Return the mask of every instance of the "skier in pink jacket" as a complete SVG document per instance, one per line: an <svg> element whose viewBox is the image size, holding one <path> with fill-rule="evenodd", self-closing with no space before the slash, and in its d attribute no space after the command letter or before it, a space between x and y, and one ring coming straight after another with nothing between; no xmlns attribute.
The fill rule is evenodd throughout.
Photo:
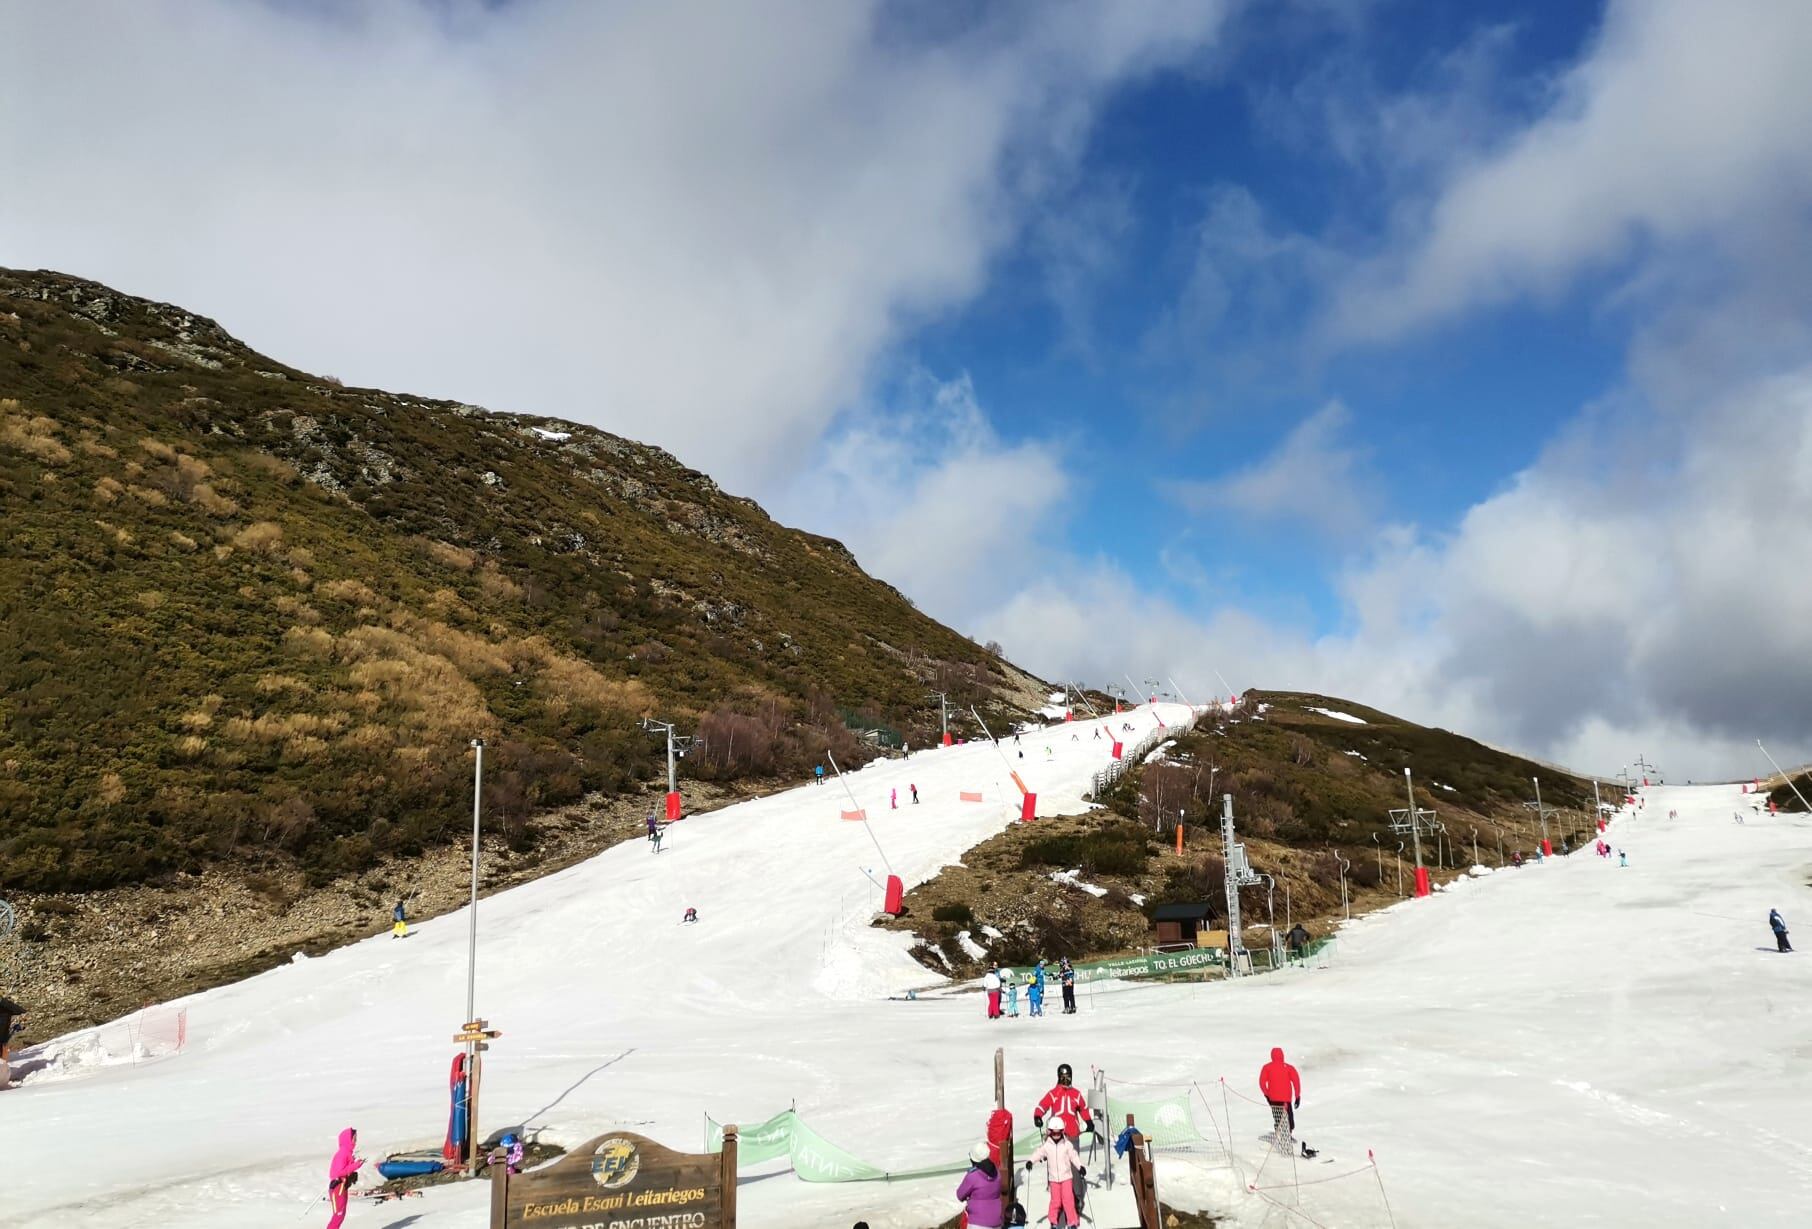
<svg viewBox="0 0 1812 1229"><path fill-rule="evenodd" d="M1041 1160L1045 1165L1050 1197L1047 1219L1053 1229L1062 1224L1073 1228L1081 1224L1076 1205L1074 1179L1085 1172L1079 1154L1067 1136L1068 1123L1061 1115L1055 1115L1046 1124L1047 1139L1025 1163L1028 1171ZM1060 1222L1057 1215L1061 1209L1067 1219Z"/></svg>
<svg viewBox="0 0 1812 1229"><path fill-rule="evenodd" d="M343 1224L352 1187L357 1179L357 1172L365 1162L354 1155L357 1136L356 1129L348 1128L340 1132L337 1150L330 1164L329 1197L333 1214L325 1229L338 1229Z"/></svg>

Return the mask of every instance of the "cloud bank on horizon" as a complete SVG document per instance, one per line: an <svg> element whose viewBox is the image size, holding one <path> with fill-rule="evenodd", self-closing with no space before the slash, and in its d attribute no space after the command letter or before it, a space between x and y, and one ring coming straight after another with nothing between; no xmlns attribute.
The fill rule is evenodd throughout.
<svg viewBox="0 0 1812 1229"><path fill-rule="evenodd" d="M663 445L807 528L844 537L868 566L934 612L1046 674L1099 681L1160 671L1205 694L1215 681L1329 691L1598 772L1647 752L1678 778L1754 772L1758 736L1785 758L1812 759L1812 202L1812 8L1755 1L1613 0L1551 47L1512 6L1456 29L1396 3L938 7L869 3L700 9L571 3L143 4L109 12L0 0L15 53L0 92L0 263L53 266L207 312L263 350L346 379L574 418ZM1552 368L1565 397L1492 404L1493 386Z"/></svg>

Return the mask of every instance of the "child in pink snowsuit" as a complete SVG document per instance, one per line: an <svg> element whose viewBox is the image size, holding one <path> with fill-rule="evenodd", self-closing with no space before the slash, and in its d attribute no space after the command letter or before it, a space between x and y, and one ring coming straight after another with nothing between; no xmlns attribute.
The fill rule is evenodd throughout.
<svg viewBox="0 0 1812 1229"><path fill-rule="evenodd" d="M1067 1124L1061 1116L1055 1116L1046 1124L1047 1138L1025 1163L1029 1171L1041 1160L1045 1165L1050 1196L1047 1218L1051 1226L1065 1225L1073 1227L1080 1223L1075 1201L1074 1178L1084 1170L1079 1155L1066 1133ZM1061 1209L1067 1218L1060 1223L1057 1216Z"/></svg>
<svg viewBox="0 0 1812 1229"><path fill-rule="evenodd" d="M325 1229L340 1229L346 1214L349 1196L358 1171L364 1163L363 1159L355 1157L356 1129L348 1128L340 1132L337 1150L330 1165L329 1198L334 1212Z"/></svg>

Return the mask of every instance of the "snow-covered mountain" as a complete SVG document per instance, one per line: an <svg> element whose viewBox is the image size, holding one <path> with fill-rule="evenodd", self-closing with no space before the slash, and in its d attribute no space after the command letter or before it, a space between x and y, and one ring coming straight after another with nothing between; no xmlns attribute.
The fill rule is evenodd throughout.
<svg viewBox="0 0 1812 1229"><path fill-rule="evenodd" d="M849 781L869 824L839 819L850 803L835 784L798 789L682 822L659 855L636 843L481 903L478 1010L505 1033L488 1057L482 1128L521 1123L564 1145L624 1125L686 1150L702 1146L705 1117L754 1123L788 1106L849 1152L890 1169L959 1161L990 1109L992 1050L1006 1047L1010 1099L1022 1122L1059 1061L1107 1072L1110 1093L1136 1101L1187 1094L1199 1143L1159 1157L1160 1195L1242 1225L1298 1223L1282 1202L1326 1225L1793 1225L1812 1191L1812 1077L1798 1057L1812 1049L1812 969L1772 950L1766 911L1806 917L1812 827L1753 813L1737 787L1655 788L1614 821L1608 837L1630 863L1581 854L1473 879L1353 923L1328 965L1230 983L1085 989L1079 1015L988 1022L975 995L893 997L927 979L899 936L868 926L886 872L918 880L1017 814L1012 768L1053 808L1074 807L1103 754L1086 740L1026 766L979 742L874 764ZM464 1006L467 916L458 912L427 923L407 942L378 938L189 999L187 1049L161 1062L77 1070L46 1068L0 1100L20 1164L0 1190L9 1226L222 1226L296 1224L319 1192L337 1131L356 1124L368 1153L437 1143L445 1127L445 1071ZM932 1226L954 1214L954 1180L826 1185L745 1177L740 1216L746 1226ZM1255 1072L1278 1045L1304 1073L1303 1136L1323 1151L1314 1164L1267 1157ZM486 1189L475 1184L430 1192L400 1222L427 1228L484 1225ZM1184 714L1173 706L1126 717L1143 730ZM889 809L914 784L924 802Z"/></svg>

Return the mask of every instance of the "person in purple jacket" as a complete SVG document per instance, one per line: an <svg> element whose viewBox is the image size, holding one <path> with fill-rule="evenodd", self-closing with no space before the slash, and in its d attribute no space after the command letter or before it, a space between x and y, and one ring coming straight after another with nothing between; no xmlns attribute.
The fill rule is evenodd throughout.
<svg viewBox="0 0 1812 1229"><path fill-rule="evenodd" d="M1000 1229L1002 1222L1001 1178L987 1142L975 1144L970 1153L971 1166L956 1190L956 1197L964 1202L965 1224L971 1229Z"/></svg>

